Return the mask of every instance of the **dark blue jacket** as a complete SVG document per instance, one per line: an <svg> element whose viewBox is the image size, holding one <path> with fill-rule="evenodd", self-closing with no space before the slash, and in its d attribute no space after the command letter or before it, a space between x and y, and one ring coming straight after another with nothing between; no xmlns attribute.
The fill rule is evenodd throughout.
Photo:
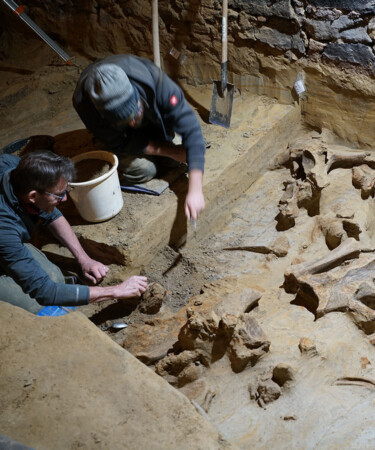
<svg viewBox="0 0 375 450"><path fill-rule="evenodd" d="M149 60L131 55L113 55L90 65L84 70L79 79L73 97L73 104L77 112L87 128L94 136L105 144L107 148L117 153L125 152L139 155L144 154L148 141L156 138L148 132L148 128L133 129L129 127L123 132L117 130L103 117L96 110L88 94L87 80L94 68L103 63L110 63L115 64L122 68L127 75L130 81L138 90L141 96L147 102L146 111L147 117L153 127L159 129L161 139L171 140L171 132L175 132L182 136L182 143L186 150L188 166L189 170L195 169L204 170L205 143L197 116L184 97L182 90L163 72Z"/></svg>
<svg viewBox="0 0 375 450"><path fill-rule="evenodd" d="M37 222L45 226L61 216L61 212L55 208L52 213L41 212L35 217L31 216L20 204L13 191L10 181L10 173L18 164L20 159L15 155L0 155L0 272L9 276L28 294L42 305L58 305L71 306L88 304L89 298L89 286L69 285L53 282L32 255L24 244L30 240Z"/></svg>

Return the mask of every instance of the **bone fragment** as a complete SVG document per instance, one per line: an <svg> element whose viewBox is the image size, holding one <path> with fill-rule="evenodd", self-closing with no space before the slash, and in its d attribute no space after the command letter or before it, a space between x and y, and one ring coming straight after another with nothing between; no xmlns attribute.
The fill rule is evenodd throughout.
<svg viewBox="0 0 375 450"><path fill-rule="evenodd" d="M297 265L297 269L293 274L293 267L286 276L284 286L286 291L296 293L295 303L307 307L317 318L334 311L346 312L353 322L368 335L374 334L375 330L375 259L373 255L366 253L348 261L341 257L342 265L335 266L341 259L331 258L331 267L317 263L310 263L309 267L304 264ZM348 250L345 254L342 250L347 240L330 254L338 253L342 256L348 257ZM350 243L345 246L350 248ZM323 265L323 270L318 271ZM352 255L356 253L354 248Z"/></svg>
<svg viewBox="0 0 375 450"><path fill-rule="evenodd" d="M360 386L371 389L375 389L375 381L366 378L358 377L343 377L338 379L333 383L336 385L351 385Z"/></svg>
<svg viewBox="0 0 375 450"><path fill-rule="evenodd" d="M244 239L239 241L236 245L229 247L222 248L224 249L222 250L231 251L237 250L242 251L246 251L263 254L273 254L279 257L283 257L287 255L290 247L289 242L286 236L280 236L272 242L268 243L265 242L264 244L260 243L251 242L252 239L248 240Z"/></svg>
<svg viewBox="0 0 375 450"><path fill-rule="evenodd" d="M242 371L248 366L254 366L259 359L267 352L269 351L270 345L270 341L267 340L267 337L255 319L246 313L238 317L238 322L228 346L228 355L231 362L232 370L237 373Z"/></svg>
<svg viewBox="0 0 375 450"><path fill-rule="evenodd" d="M352 168L355 166L359 166L366 163L369 167L375 168L375 160L371 153L363 152L334 151L334 154L332 151L328 151L327 173L335 169L340 168Z"/></svg>
<svg viewBox="0 0 375 450"><path fill-rule="evenodd" d="M364 165L352 168L352 180L353 184L356 188L361 189L361 195L363 199L367 199L369 196L373 196L374 192L375 178L375 170L371 169L368 165Z"/></svg>
<svg viewBox="0 0 375 450"><path fill-rule="evenodd" d="M335 267L339 266L345 261L358 257L360 253L360 244L353 238L349 238L336 248L325 256L317 260L303 263L289 267L284 274L285 278L284 287L287 293L296 293L298 286L298 278L307 274L315 274L327 271Z"/></svg>
<svg viewBox="0 0 375 450"><path fill-rule="evenodd" d="M272 402L276 400L280 397L281 393L281 389L279 385L270 379L268 380L260 383L258 387L258 392L259 396L258 401L259 406L260 406L265 409L265 405Z"/></svg>
<svg viewBox="0 0 375 450"><path fill-rule="evenodd" d="M317 223L322 232L325 237L326 243L329 249L331 250L337 247L345 240L349 237L352 237L359 241L359 236L362 232L361 226L355 221L351 219L334 217L332 213L319 216L317 220Z"/></svg>
<svg viewBox="0 0 375 450"><path fill-rule="evenodd" d="M302 338L301 338L298 346L301 353L302 354L306 354L310 356L314 356L318 355L315 344L308 338L304 337Z"/></svg>

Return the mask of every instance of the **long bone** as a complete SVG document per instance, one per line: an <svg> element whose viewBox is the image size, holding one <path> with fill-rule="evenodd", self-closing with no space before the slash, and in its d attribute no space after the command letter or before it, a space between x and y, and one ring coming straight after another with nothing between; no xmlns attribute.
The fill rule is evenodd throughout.
<svg viewBox="0 0 375 450"><path fill-rule="evenodd" d="M291 293L296 293L298 289L298 279L302 276L309 274L316 274L324 272L341 265L345 261L351 259L358 258L361 251L359 242L352 238L348 238L339 246L325 256L317 260L309 262L305 262L297 265L294 265L287 269L284 275L285 278L284 285L286 292Z"/></svg>

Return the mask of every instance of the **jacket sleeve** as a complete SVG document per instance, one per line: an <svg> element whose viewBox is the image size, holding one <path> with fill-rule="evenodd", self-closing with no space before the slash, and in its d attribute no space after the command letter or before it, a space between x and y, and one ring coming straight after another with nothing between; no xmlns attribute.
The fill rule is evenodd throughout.
<svg viewBox="0 0 375 450"><path fill-rule="evenodd" d="M72 306L88 304L89 300L89 290L88 286L73 285L68 285L53 282L48 275L34 258L29 250L22 242L19 234L12 223L3 222L0 231L0 263L7 275L13 278L16 283L20 285L24 292L28 294L42 305L57 305Z"/></svg>
<svg viewBox="0 0 375 450"><path fill-rule="evenodd" d="M196 169L204 171L204 165L205 143L200 125L196 114L186 100L182 91L165 73L161 72L157 88L156 89L156 96L157 106L161 114L163 120L167 127L172 129L182 137L182 143L186 150L189 170Z"/></svg>

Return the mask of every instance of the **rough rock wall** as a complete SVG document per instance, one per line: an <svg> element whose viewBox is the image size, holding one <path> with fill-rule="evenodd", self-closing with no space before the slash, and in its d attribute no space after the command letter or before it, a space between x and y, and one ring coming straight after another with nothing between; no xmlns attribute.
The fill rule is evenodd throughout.
<svg viewBox="0 0 375 450"><path fill-rule="evenodd" d="M283 0L275 2L264 0L230 0L229 5L228 28L229 79L239 89L276 98L283 103L290 103L298 99L292 87L299 71L303 73L307 91L302 103L306 122L315 127L332 129L345 140L372 147L375 137L371 124L375 115L375 89L372 82L375 72L375 58L373 48L375 36L375 5L373 1L323 0ZM130 52L142 56L153 58L152 27L152 2L141 0L84 0L80 2L57 0L25 0L29 15L41 28L74 56L82 55L92 60L109 54ZM162 67L174 78L195 84L210 83L220 75L221 31L221 2L214 0L167 1L159 0L159 24ZM25 34L25 27L18 26L15 20L9 20L10 10L2 3L0 25L2 31L0 54L6 61L12 50L12 37L15 31ZM348 115L353 112L354 116L348 121Z"/></svg>
<svg viewBox="0 0 375 450"><path fill-rule="evenodd" d="M234 0L229 3L228 36L230 51L233 57L237 51L245 48L266 55L283 55L292 62L301 58L314 59L321 57L327 62L346 63L363 67L367 72L374 73L375 5L370 1L366 1L283 0L276 2L249 0ZM93 59L109 53L128 52L152 56L152 2L129 0L124 1L102 0L85 0L81 2L41 0L29 0L24 2L28 8L28 14L48 33L62 44L72 48L73 53L84 54ZM172 2L161 0L159 4L159 17L161 52L164 59L171 56L184 64L184 56L203 57L206 63L216 65L220 55L221 11L221 2L204 0L200 2L193 0L187 3L177 0ZM236 59L236 64L230 64L230 70L237 75L251 67L252 59ZM5 11L2 22L2 29L6 26ZM175 52L170 55L172 48L181 54Z"/></svg>
<svg viewBox="0 0 375 450"><path fill-rule="evenodd" d="M373 74L375 59L373 48L375 36L375 5L369 1L282 0L277 2L249 0L234 0L229 3L228 36L230 55L235 58L236 64L230 64L230 71L239 75L244 71L254 68L252 58L236 58L236 52L245 47L248 51L254 50L261 55L284 55L289 61L294 62L302 58L313 59L320 57L327 62L343 63L359 66ZM41 0L28 0L24 3L28 8L27 13L49 34L62 44L71 48L73 53L84 54L93 59L110 53L131 52L152 57L152 2L129 0L116 1L110 0L85 0L81 2ZM164 60L170 56L184 65L187 56L204 60L207 65L216 65L220 56L221 6L219 1L193 0L187 3L177 0L172 2L161 0L159 4L159 17L161 53ZM0 28L6 28L6 6L4 12ZM201 81L209 81L203 72Z"/></svg>

